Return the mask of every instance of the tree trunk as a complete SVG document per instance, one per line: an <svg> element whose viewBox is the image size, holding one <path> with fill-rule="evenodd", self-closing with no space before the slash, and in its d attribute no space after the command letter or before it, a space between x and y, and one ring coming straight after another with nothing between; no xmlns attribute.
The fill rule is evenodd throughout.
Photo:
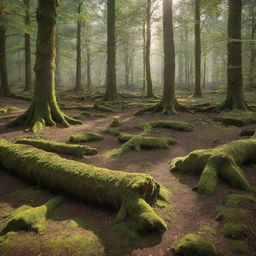
<svg viewBox="0 0 256 256"><path fill-rule="evenodd" d="M31 59L31 50L30 33L26 32L25 31L24 39L25 57L25 86L24 91L30 91L32 88L32 78ZM30 0L24 0L25 10L25 22L26 30L30 29L31 24L30 17Z"/></svg>
<svg viewBox="0 0 256 256"><path fill-rule="evenodd" d="M249 80L249 87L254 89L256 88L255 73L256 56L255 43L256 24L256 19L255 15L256 11L256 4L255 0L251 0L250 12L251 24L251 33L250 52L250 61Z"/></svg>
<svg viewBox="0 0 256 256"><path fill-rule="evenodd" d="M90 41L88 40L86 40L86 45L87 55L86 53L87 57L87 88L89 92L91 89L91 58L90 45Z"/></svg>
<svg viewBox="0 0 256 256"><path fill-rule="evenodd" d="M11 95L8 83L7 65L6 60L6 29L4 23L4 18L5 20L4 13L4 1L2 0L0 0L0 71L1 81L0 94L5 97L7 97Z"/></svg>
<svg viewBox="0 0 256 256"><path fill-rule="evenodd" d="M115 0L108 0L107 3L107 38L108 36L107 43L107 73L106 77L107 79L105 96L104 97L105 100L111 100L109 101L116 100L118 97L117 89L116 72L116 41L115 22L116 18L115 9Z"/></svg>
<svg viewBox="0 0 256 256"><path fill-rule="evenodd" d="M147 0L147 17L146 21L147 25L146 36L146 75L147 93L147 98L155 97L154 96L153 91L153 87L151 73L150 55L151 49L151 1L153 0Z"/></svg>
<svg viewBox="0 0 256 256"><path fill-rule="evenodd" d="M81 91L83 90L81 82L81 29L82 25L80 20L80 16L82 7L82 2L79 2L78 5L77 12L78 16L77 27L77 44L76 55L77 53L76 62L76 76L75 91Z"/></svg>
<svg viewBox="0 0 256 256"><path fill-rule="evenodd" d="M200 32L201 28L201 0L195 0L195 80L194 97L200 97L202 96L201 89L201 30Z"/></svg>
<svg viewBox="0 0 256 256"><path fill-rule="evenodd" d="M189 47L188 44L188 29L186 25L185 30L184 38L185 44L184 56L185 66L185 82L188 89L189 87L189 57L188 50L189 52L188 47Z"/></svg>
<svg viewBox="0 0 256 256"><path fill-rule="evenodd" d="M129 71L130 73L129 66L129 50L128 43L126 43L125 48L125 84L126 90L129 86Z"/></svg>
<svg viewBox="0 0 256 256"><path fill-rule="evenodd" d="M60 90L61 88L61 79L60 62L60 42L59 37L58 30L56 30L56 71L55 78L56 88Z"/></svg>
<svg viewBox="0 0 256 256"><path fill-rule="evenodd" d="M9 124L9 126L13 126L23 124L30 126L33 132L37 132L45 126L52 126L56 124L56 122L63 124L68 127L69 123L76 124L81 123L81 122L67 116L61 111L57 103L55 92L55 64L56 52L55 45L56 23L56 17L58 4L58 0L38 0L37 19L38 25L35 70L35 86L33 100L28 110L21 116Z"/></svg>
<svg viewBox="0 0 256 256"><path fill-rule="evenodd" d="M248 109L247 105L245 101L243 90L243 86L242 63L242 53L241 30L241 24L242 4L242 0L229 0L229 4L228 27L228 60L227 77L228 81L226 99L223 107L230 110L235 109L239 109L244 110Z"/></svg>
<svg viewBox="0 0 256 256"><path fill-rule="evenodd" d="M146 25L144 20L143 25L143 92L147 91L146 90Z"/></svg>

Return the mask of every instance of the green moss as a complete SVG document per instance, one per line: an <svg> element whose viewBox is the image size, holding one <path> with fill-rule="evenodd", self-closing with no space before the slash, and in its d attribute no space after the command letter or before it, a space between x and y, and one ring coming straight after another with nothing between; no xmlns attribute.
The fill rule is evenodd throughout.
<svg viewBox="0 0 256 256"><path fill-rule="evenodd" d="M2 236L0 236L0 247L4 242L5 244L8 240L9 239L14 237L18 234L15 232L8 232L8 233Z"/></svg>
<svg viewBox="0 0 256 256"><path fill-rule="evenodd" d="M89 147L90 146L72 145L63 143L59 143L54 141L43 140L35 139L18 139L15 143L30 145L37 148L52 152L63 154L69 154L79 158L81 158L85 155L93 155L98 154L97 149Z"/></svg>
<svg viewBox="0 0 256 256"><path fill-rule="evenodd" d="M236 208L230 208L222 206L218 206L216 210L216 215L215 217L217 221L223 220L225 222L239 222L241 218L244 213L242 209Z"/></svg>
<svg viewBox="0 0 256 256"><path fill-rule="evenodd" d="M256 118L253 116L249 116L251 117L217 117L213 119L214 121L221 122L222 124L227 126L232 125L240 127L244 126L248 124L255 124L256 122Z"/></svg>
<svg viewBox="0 0 256 256"><path fill-rule="evenodd" d="M251 187L246 176L244 175L243 171L239 166L245 163L256 161L256 139L249 139L247 140L238 140L212 149L202 150L196 150L184 157L179 157L172 160L170 166L171 171L200 176L200 180L196 187L197 191L203 194L213 194L216 188L219 179L227 183L235 188L251 191Z"/></svg>
<svg viewBox="0 0 256 256"><path fill-rule="evenodd" d="M7 109L5 108L0 108L0 113L3 114L7 113Z"/></svg>
<svg viewBox="0 0 256 256"><path fill-rule="evenodd" d="M23 190L17 190L11 193L10 196L15 199L18 200L22 200L33 201L37 196L39 191L36 191L32 189L27 189Z"/></svg>
<svg viewBox="0 0 256 256"><path fill-rule="evenodd" d="M208 234L215 236L217 235L217 233L216 229L213 228L209 226L205 225L206 226L203 226L199 229L202 231L206 232Z"/></svg>
<svg viewBox="0 0 256 256"><path fill-rule="evenodd" d="M34 231L39 232L43 230L46 223L46 217L48 212L49 212L63 202L63 198L61 197L55 197L43 205L42 206L34 207L29 207L25 205L20 207L11 213L10 214L10 219L9 219L7 224L3 230L1 234L5 234L12 231L19 231L23 230L26 231L30 230Z"/></svg>
<svg viewBox="0 0 256 256"><path fill-rule="evenodd" d="M216 254L216 250L214 246L211 242L204 238L196 234L186 234L181 240L177 241L173 247L174 252L180 255L187 256L215 256Z"/></svg>
<svg viewBox="0 0 256 256"><path fill-rule="evenodd" d="M136 150L137 152L141 151L142 147L144 149L160 149L158 148L164 149L168 149L170 144L171 145L176 143L172 138L166 137L151 137L140 135L134 135L134 136L127 134L120 134L119 136L119 140L124 140L130 138L128 141L121 146L115 149L110 152L110 156L119 156L131 150Z"/></svg>
<svg viewBox="0 0 256 256"><path fill-rule="evenodd" d="M96 141L100 141L104 139L105 138L101 135L97 133L84 133L86 134L81 133L79 134L75 134L70 137L70 142L72 143L89 142Z"/></svg>
<svg viewBox="0 0 256 256"><path fill-rule="evenodd" d="M246 242L242 241L237 240L239 241L233 241L231 247L231 251L236 254L239 255L246 255L248 252L248 244L247 246Z"/></svg>
<svg viewBox="0 0 256 256"><path fill-rule="evenodd" d="M119 117L115 116L116 117L112 117L112 121L110 125L110 127L113 127L111 128L116 127L120 127L121 125L119 121Z"/></svg>
<svg viewBox="0 0 256 256"><path fill-rule="evenodd" d="M109 134L115 136L119 136L120 133L119 129L115 128L108 128L103 131L104 133Z"/></svg>
<svg viewBox="0 0 256 256"><path fill-rule="evenodd" d="M236 239L243 237L247 228L247 226L241 223L225 223L224 226L224 235L229 238Z"/></svg>
<svg viewBox="0 0 256 256"><path fill-rule="evenodd" d="M256 206L256 197L250 194L232 194L228 195L225 205L228 207L239 207L249 205L247 204Z"/></svg>
<svg viewBox="0 0 256 256"><path fill-rule="evenodd" d="M152 164L151 162L143 162L139 164L142 165L140 166L147 168L153 165Z"/></svg>
<svg viewBox="0 0 256 256"><path fill-rule="evenodd" d="M149 126L150 124L151 128L166 128L174 130L189 132L193 131L194 129L192 125L190 123L177 121L163 120L159 120L161 121L156 121L141 123L136 126L139 128L145 130L145 129L149 130Z"/></svg>
<svg viewBox="0 0 256 256"><path fill-rule="evenodd" d="M163 229L166 225L152 208L155 204L159 196L160 186L151 176L139 173L130 173L110 170L62 158L55 154L51 153L26 145L16 144L10 143L4 140L0 139L0 161L2 166L8 171L21 177L31 182L45 186L54 190L64 192L80 199L102 205L107 205L117 210L124 208L126 213L124 215L131 218L143 231L152 228Z"/></svg>

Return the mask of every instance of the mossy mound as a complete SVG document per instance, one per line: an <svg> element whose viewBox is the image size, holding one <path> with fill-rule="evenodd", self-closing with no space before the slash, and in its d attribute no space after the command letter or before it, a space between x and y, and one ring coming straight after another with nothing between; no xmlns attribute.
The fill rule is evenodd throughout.
<svg viewBox="0 0 256 256"><path fill-rule="evenodd" d="M190 123L178 121L162 120L158 120L160 121L156 121L141 123L139 124L135 127L145 130L146 128L147 130L150 125L151 127L152 128L164 128L181 131L188 132L190 132L194 130L193 126Z"/></svg>
<svg viewBox="0 0 256 256"><path fill-rule="evenodd" d="M216 220L220 221L229 222L239 222L241 219L244 214L245 216L245 211L243 209L235 208L231 208L222 206L218 206L216 210L216 217L215 215Z"/></svg>
<svg viewBox="0 0 256 256"><path fill-rule="evenodd" d="M216 250L213 244L208 240L196 234L186 234L181 240L177 241L173 247L174 252L179 255L188 256L215 256L216 254Z"/></svg>
<svg viewBox="0 0 256 256"><path fill-rule="evenodd" d="M112 121L109 127L116 128L116 127L120 127L121 125L119 119L119 117L112 117Z"/></svg>
<svg viewBox="0 0 256 256"><path fill-rule="evenodd" d="M104 251L104 247L101 240L98 238L94 232L90 230L86 230L80 227L79 223L76 222L76 220L71 220L69 226L63 228L63 231L55 237L51 239L46 241L43 246L44 250L50 254L48 255L70 255L74 256L91 255L103 256L105 255Z"/></svg>
<svg viewBox="0 0 256 256"><path fill-rule="evenodd" d="M0 108L0 114L13 113L18 111L20 109L16 107L6 107L4 108Z"/></svg>
<svg viewBox="0 0 256 256"><path fill-rule="evenodd" d="M75 134L70 137L70 142L72 143L89 142L96 141L100 141L104 139L104 138L101 134L95 133L78 133L80 134Z"/></svg>
<svg viewBox="0 0 256 256"><path fill-rule="evenodd" d="M225 223L224 226L224 235L229 238L236 239L242 238L245 235L247 227L245 224L239 223Z"/></svg>
<svg viewBox="0 0 256 256"><path fill-rule="evenodd" d="M238 208L239 207L248 207L256 209L256 197L250 194L231 194L227 196L227 200L226 201L225 206L230 207Z"/></svg>
<svg viewBox="0 0 256 256"><path fill-rule="evenodd" d="M240 166L245 163L256 162L256 140L252 138L245 140L238 140L212 149L200 150L196 150L184 157L179 157L172 160L170 166L170 171L177 172L185 174L196 175L200 176L200 180L195 188L199 193L211 195L215 192L219 179L227 183L232 187L245 190L250 191L251 187L246 176Z"/></svg>
<svg viewBox="0 0 256 256"><path fill-rule="evenodd" d="M119 156L131 150L135 150L138 152L142 150L140 149L168 149L170 144L171 145L172 145L176 143L172 138L166 137L152 137L140 135L136 135L124 134L121 133L119 136L119 141L124 142L126 142L124 144L117 148L111 151L110 154L112 156Z"/></svg>
<svg viewBox="0 0 256 256"><path fill-rule="evenodd" d="M101 205L107 205L120 211L118 215L124 217L130 217L140 229L145 230L157 229L162 231L166 229L166 223L157 215L152 207L155 205L160 193L160 185L149 175L138 173L130 173L110 170L62 158L55 154L44 151L27 145L15 144L7 142L6 140L0 139L0 162L3 167L10 172L19 176L31 182L48 187L57 191L61 191L88 202L92 202Z"/></svg>
<svg viewBox="0 0 256 256"><path fill-rule="evenodd" d="M24 190L17 190L11 193L10 196L15 199L17 200L21 200L32 201L37 198L38 193L40 192L32 189L26 189Z"/></svg>
<svg viewBox="0 0 256 256"><path fill-rule="evenodd" d="M7 234L8 232L15 231L15 232L24 230L25 231L34 231L39 232L43 230L46 223L46 217L49 212L65 200L61 197L55 197L43 205L42 206L34 207L24 205L11 212L9 216L10 218L1 233L3 235Z"/></svg>
<svg viewBox="0 0 256 256"><path fill-rule="evenodd" d="M253 115L249 117L217 117L213 118L214 121L221 122L223 125L228 126L232 125L240 127L250 124L256 124L256 117Z"/></svg>
<svg viewBox="0 0 256 256"><path fill-rule="evenodd" d="M238 255L246 255L248 252L248 246L246 242L242 241L238 241L240 240L236 241L233 241L231 247L231 251L234 253Z"/></svg>
<svg viewBox="0 0 256 256"><path fill-rule="evenodd" d="M53 141L44 140L28 139L19 139L15 142L18 144L23 144L30 145L37 148L52 152L63 154L69 154L74 156L78 158L82 158L85 155L94 155L98 153L96 148L92 148L88 146L84 146L71 144L60 143Z"/></svg>

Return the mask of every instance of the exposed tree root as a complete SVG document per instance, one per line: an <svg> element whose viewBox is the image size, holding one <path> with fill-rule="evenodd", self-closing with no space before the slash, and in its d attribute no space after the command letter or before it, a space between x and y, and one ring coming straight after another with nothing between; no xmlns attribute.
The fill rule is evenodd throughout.
<svg viewBox="0 0 256 256"><path fill-rule="evenodd" d="M93 155L97 154L97 150L96 148L92 148L88 146L74 145L67 144L63 143L59 143L54 141L43 140L29 139L20 139L15 142L18 144L23 144L30 145L34 147L48 151L63 154L69 154L79 158L81 158L85 155Z"/></svg>
<svg viewBox="0 0 256 256"><path fill-rule="evenodd" d="M70 137L70 142L72 143L89 142L96 141L100 141L104 139L104 138L101 134L95 133L78 133L80 134L75 134Z"/></svg>
<svg viewBox="0 0 256 256"><path fill-rule="evenodd" d="M161 102L147 108L140 110L135 113L135 115L140 115L154 113L161 113L169 115L170 114L176 114L179 112L189 112L189 110L185 107L181 105L176 101L172 104L163 104L163 101L161 101Z"/></svg>
<svg viewBox="0 0 256 256"><path fill-rule="evenodd" d="M8 127L13 127L21 125L23 125L31 127L32 132L36 133L43 129L46 126L55 126L57 122L58 123L64 125L65 127L69 127L71 123L72 124L82 124L81 120L77 120L66 115L61 111L56 102L49 104L45 102L41 104L33 102L27 111L16 119L7 124Z"/></svg>
<svg viewBox="0 0 256 256"><path fill-rule="evenodd" d="M159 149L157 148L168 149L170 144L171 145L172 145L176 143L172 138L166 137L152 137L141 135L135 135L120 133L119 138L120 142L125 142L124 144L117 148L111 151L110 154L112 156L118 156L123 154L131 150L136 150L137 152L141 151L142 148L149 149Z"/></svg>
<svg viewBox="0 0 256 256"><path fill-rule="evenodd" d="M240 117L242 118L236 117L217 117L213 118L214 121L221 122L222 124L227 126L232 125L240 127L250 124L256 124L256 115L249 117Z"/></svg>
<svg viewBox="0 0 256 256"><path fill-rule="evenodd" d="M180 157L173 159L170 166L170 170L193 175L199 175L200 179L199 182L195 188L199 193L206 194L213 194L216 188L219 179L227 183L233 187L249 191L251 188L247 179L242 170L239 166L246 162L246 163L251 162L256 163L256 140L254 136L251 139L234 141L228 144L223 145L213 149L201 150L197 150L184 157Z"/></svg>
<svg viewBox="0 0 256 256"><path fill-rule="evenodd" d="M40 206L36 207L32 207L27 205L24 205L11 212L8 222L4 228L1 233L1 235L4 235L12 231L34 231L39 232L43 230L46 223L46 215L64 201L64 197L55 197L44 204Z"/></svg>

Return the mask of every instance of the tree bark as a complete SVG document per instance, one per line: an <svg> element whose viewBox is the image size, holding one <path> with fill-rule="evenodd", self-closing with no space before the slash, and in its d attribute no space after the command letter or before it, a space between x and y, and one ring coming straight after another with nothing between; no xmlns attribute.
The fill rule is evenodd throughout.
<svg viewBox="0 0 256 256"><path fill-rule="evenodd" d="M106 77L107 79L105 96L104 97L105 100L111 100L109 101L116 100L118 97L117 89L116 72L116 39L115 24L116 20L115 7L115 0L108 0L107 3L107 38L108 36L107 43L107 73Z"/></svg>
<svg viewBox="0 0 256 256"><path fill-rule="evenodd" d="M89 39L87 40L86 41L86 46L87 54L86 52L87 60L87 88L89 92L91 89L91 56L90 47L90 43Z"/></svg>
<svg viewBox="0 0 256 256"><path fill-rule="evenodd" d="M146 23L147 27L146 32L146 79L147 89L147 93L146 97L149 98L154 97L153 91L153 87L151 73L150 53L151 51L151 1L153 0L147 0L147 14Z"/></svg>
<svg viewBox="0 0 256 256"><path fill-rule="evenodd" d="M201 30L201 0L195 0L195 80L194 97L200 97L202 96L201 89Z"/></svg>
<svg viewBox="0 0 256 256"><path fill-rule="evenodd" d="M241 30L241 24L242 4L242 0L229 0L229 4L228 27L228 57L227 78L228 82L227 87L227 92L225 101L223 107L230 110L235 109L247 110L248 107L245 101L243 89L242 61L242 53Z"/></svg>
<svg viewBox="0 0 256 256"><path fill-rule="evenodd" d="M0 71L1 81L0 94L5 97L7 97L11 94L8 83L7 65L6 58L6 28L4 24L5 14L4 15L5 2L4 0L0 0Z"/></svg>
<svg viewBox="0 0 256 256"><path fill-rule="evenodd" d="M60 90L61 88L61 82L62 84L61 78L60 61L60 43L58 31L56 28L56 71L55 78L56 88Z"/></svg>
<svg viewBox="0 0 256 256"><path fill-rule="evenodd" d="M75 91L81 91L83 90L81 82L81 28L82 26L80 18L81 11L83 2L82 1L78 3L77 13L78 17L77 26L77 44L76 55L77 53L76 62L76 76Z"/></svg>
<svg viewBox="0 0 256 256"><path fill-rule="evenodd" d="M32 78L31 59L31 50L30 33L29 33L26 31L24 37L25 58L25 86L24 91L30 91L32 88ZM26 30L31 29L30 28L31 24L30 17L30 0L24 0L25 10L25 22Z"/></svg>
<svg viewBox="0 0 256 256"><path fill-rule="evenodd" d="M20 124L24 124L32 127L32 132L37 132L47 126L52 126L58 123L64 124L67 128L70 122L72 124L80 124L81 122L67 116L61 111L57 103L55 92L55 65L56 51L55 47L56 25L56 19L58 3L58 0L38 0L37 19L38 25L35 70L35 86L33 99L29 108L25 113L9 124L9 126L15 126Z"/></svg>
<svg viewBox="0 0 256 256"><path fill-rule="evenodd" d="M146 27L145 27L146 25L144 20L143 25L143 92L147 91L146 90Z"/></svg>

